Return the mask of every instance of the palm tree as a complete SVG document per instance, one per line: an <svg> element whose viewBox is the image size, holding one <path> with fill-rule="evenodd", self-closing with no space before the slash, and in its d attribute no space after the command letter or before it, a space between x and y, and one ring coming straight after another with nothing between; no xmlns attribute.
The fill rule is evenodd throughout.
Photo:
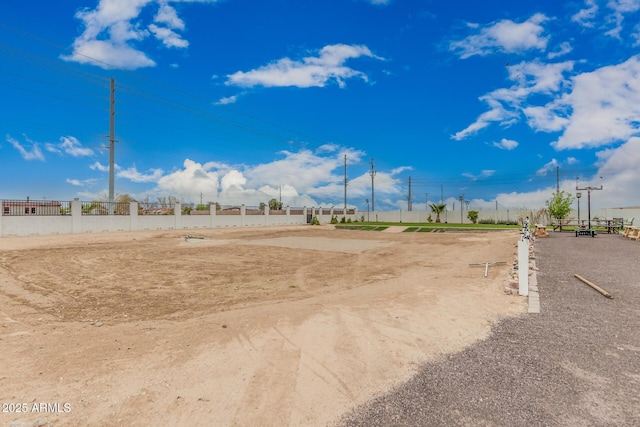
<svg viewBox="0 0 640 427"><path fill-rule="evenodd" d="M429 205L431 209L436 215L436 223L440 223L441 222L440 217L440 213L444 212L446 208L446 204L444 203L434 204L436 203L432 203Z"/></svg>

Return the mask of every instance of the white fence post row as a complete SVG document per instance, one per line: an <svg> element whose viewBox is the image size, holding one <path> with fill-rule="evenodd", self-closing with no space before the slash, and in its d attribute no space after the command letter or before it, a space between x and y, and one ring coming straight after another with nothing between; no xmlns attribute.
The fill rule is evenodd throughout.
<svg viewBox="0 0 640 427"><path fill-rule="evenodd" d="M76 197L71 203L72 227L72 233L76 234L82 232L82 202Z"/></svg>
<svg viewBox="0 0 640 427"><path fill-rule="evenodd" d="M134 201L130 202L129 212L130 218L130 231L138 231L138 202Z"/></svg>
<svg viewBox="0 0 640 427"><path fill-rule="evenodd" d="M518 266L519 288L519 295L524 296L528 296L528 274L529 264L528 260L529 256L529 240L525 239L518 241Z"/></svg>

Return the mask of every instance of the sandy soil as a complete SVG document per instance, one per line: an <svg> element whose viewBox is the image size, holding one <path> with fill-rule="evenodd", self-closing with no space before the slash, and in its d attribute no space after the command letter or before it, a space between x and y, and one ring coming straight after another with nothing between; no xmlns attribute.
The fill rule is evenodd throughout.
<svg viewBox="0 0 640 427"><path fill-rule="evenodd" d="M502 292L510 265L490 267L487 279L482 268L469 267L469 263L512 260L518 235L515 231L484 233L396 233L335 230L331 227L298 226L275 228L194 230L0 238L0 424L28 425L41 418L57 426L174 425L325 425L334 423L344 412L373 398L416 373L419 364L459 350L486 336L497 319L525 312L526 299ZM184 240L187 233L204 239Z"/></svg>

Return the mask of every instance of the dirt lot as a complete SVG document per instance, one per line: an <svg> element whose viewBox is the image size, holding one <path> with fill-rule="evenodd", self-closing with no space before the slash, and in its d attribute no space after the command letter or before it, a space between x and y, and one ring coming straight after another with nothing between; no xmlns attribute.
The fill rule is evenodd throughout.
<svg viewBox="0 0 640 427"><path fill-rule="evenodd" d="M55 425L275 425L324 425L334 423L344 412L375 397L414 374L421 363L461 349L485 337L496 320L525 312L526 299L502 292L510 265L490 267L488 279L483 277L484 269L469 267L468 263L513 260L518 231L483 233L401 233L334 230L330 227L297 226L280 228L195 230L0 238L0 425L30 425L39 418ZM204 239L184 240L187 233Z"/></svg>

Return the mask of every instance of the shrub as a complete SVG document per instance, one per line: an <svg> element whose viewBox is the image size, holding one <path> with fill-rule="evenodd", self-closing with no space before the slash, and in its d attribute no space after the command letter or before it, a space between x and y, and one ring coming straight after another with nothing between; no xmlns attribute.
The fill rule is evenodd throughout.
<svg viewBox="0 0 640 427"><path fill-rule="evenodd" d="M311 225L320 225L320 223L316 215L312 218Z"/></svg>

